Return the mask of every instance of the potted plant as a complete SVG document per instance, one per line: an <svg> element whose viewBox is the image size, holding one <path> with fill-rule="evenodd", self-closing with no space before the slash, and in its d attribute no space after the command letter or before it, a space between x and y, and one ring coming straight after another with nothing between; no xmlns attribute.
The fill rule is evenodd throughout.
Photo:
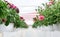
<svg viewBox="0 0 60 37"><path fill-rule="evenodd" d="M7 30L5 31L12 31L14 27L15 28L20 28L18 27L23 28L27 28L28 27L26 23L24 21L23 17L22 17L18 15L19 11L19 10L14 4L8 3L10 2L3 0L5 1L0 0L0 25L4 24L3 28L4 26L5 28L5 30L2 29L3 31ZM0 28L1 28L1 27L0 26Z"/></svg>
<svg viewBox="0 0 60 37"><path fill-rule="evenodd" d="M45 4L41 4L45 7L43 10L43 8L39 6L37 10L38 10L38 14L39 14L37 18L37 20L33 25L33 27L44 26L48 26L46 27L51 26L53 27L49 27L53 29L52 30L60 30L60 25L59 27L60 19L60 4L59 0L58 1L52 0L51 0L47 3ZM56 28L57 25L57 29Z"/></svg>

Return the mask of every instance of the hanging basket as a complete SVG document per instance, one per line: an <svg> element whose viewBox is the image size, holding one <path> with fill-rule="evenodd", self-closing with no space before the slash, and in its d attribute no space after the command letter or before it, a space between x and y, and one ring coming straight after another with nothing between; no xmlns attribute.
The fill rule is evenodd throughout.
<svg viewBox="0 0 60 37"><path fill-rule="evenodd" d="M43 26L39 27L38 25L37 29L44 31L53 31L53 26L49 25L50 26Z"/></svg>
<svg viewBox="0 0 60 37"><path fill-rule="evenodd" d="M14 23L9 23L8 27L7 25L6 27L4 23L0 25L0 31L3 32L12 32L14 28Z"/></svg>
<svg viewBox="0 0 60 37"><path fill-rule="evenodd" d="M60 23L55 24L53 25L53 29L56 31L60 31Z"/></svg>

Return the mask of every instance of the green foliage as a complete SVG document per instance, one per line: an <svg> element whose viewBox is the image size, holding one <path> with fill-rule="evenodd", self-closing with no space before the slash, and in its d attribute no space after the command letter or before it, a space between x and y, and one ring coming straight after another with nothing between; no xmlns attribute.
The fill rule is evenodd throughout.
<svg viewBox="0 0 60 37"><path fill-rule="evenodd" d="M54 1L52 5L48 6L47 4L44 5L45 9L43 9L40 7L38 7L38 13L43 15L44 17L45 15L45 19L43 21L39 21L41 20L35 22L33 25L34 27L37 26L35 27L40 26L46 25L44 26L52 25L58 23L60 23L60 2L58 2Z"/></svg>
<svg viewBox="0 0 60 37"><path fill-rule="evenodd" d="M8 10L7 4L1 0L0 1L0 18L5 18L8 14L9 13Z"/></svg>
<svg viewBox="0 0 60 37"><path fill-rule="evenodd" d="M14 23L14 27L19 28L17 27L23 28L27 28L28 27L24 21L20 19L20 17L16 11L16 10L8 7L7 4L8 3L6 3L1 0L0 1L0 23L4 22L2 20L4 17L6 20L5 25L8 26L10 22L11 23Z"/></svg>

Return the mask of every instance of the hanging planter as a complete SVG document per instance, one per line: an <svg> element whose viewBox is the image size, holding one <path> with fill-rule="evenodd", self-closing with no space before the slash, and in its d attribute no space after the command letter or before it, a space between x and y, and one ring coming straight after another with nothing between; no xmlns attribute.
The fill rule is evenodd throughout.
<svg viewBox="0 0 60 37"><path fill-rule="evenodd" d="M53 25L53 29L56 31L60 31L60 23L55 24Z"/></svg>
<svg viewBox="0 0 60 37"><path fill-rule="evenodd" d="M0 31L2 32L6 31L6 27L4 23L2 24L0 24Z"/></svg>
<svg viewBox="0 0 60 37"><path fill-rule="evenodd" d="M35 19L38 19L34 22L33 27L36 27L41 26L39 27L44 26L48 26L46 27L51 26L53 26L53 30L55 29L56 30L60 30L59 28L60 28L59 24L60 26L60 2L58 1L53 0L52 2L51 0L47 3L45 4L41 4L46 8L44 9L41 7L39 5L37 10L40 15L39 14L37 18ZM58 23L57 24L57 22L58 22ZM53 25L53 24L54 24L55 25Z"/></svg>
<svg viewBox="0 0 60 37"><path fill-rule="evenodd" d="M39 27L38 25L37 29L43 31L53 31L53 26L49 26L51 25L47 26L41 26Z"/></svg>
<svg viewBox="0 0 60 37"><path fill-rule="evenodd" d="M0 0L0 24L2 22L1 26L0 27L3 31L13 31L14 28L28 28L27 24L25 23L23 17L20 18L19 14L18 16L19 10L14 4L8 3L10 2L3 0L5 1ZM5 25L2 25L3 24Z"/></svg>
<svg viewBox="0 0 60 37"><path fill-rule="evenodd" d="M5 23L1 23L3 24L0 24L0 31L3 32L12 32L14 28L14 24L13 23L9 23L9 25L7 26L5 26Z"/></svg>
<svg viewBox="0 0 60 37"><path fill-rule="evenodd" d="M6 28L6 32L9 32L7 31L12 32L14 29L14 23L9 23L8 27L7 25Z"/></svg>

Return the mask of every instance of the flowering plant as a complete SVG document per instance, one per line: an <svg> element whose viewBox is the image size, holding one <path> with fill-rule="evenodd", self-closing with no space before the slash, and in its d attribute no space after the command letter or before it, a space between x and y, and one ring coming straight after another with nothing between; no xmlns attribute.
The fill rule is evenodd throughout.
<svg viewBox="0 0 60 37"><path fill-rule="evenodd" d="M19 9L13 4L9 3L10 2L0 0L0 24L4 22L7 27L9 24L10 23L14 23L14 27L19 28L17 27L26 28L28 27L27 24L23 21L25 20L21 20L20 16L17 14L19 13ZM22 18L23 18L23 17L22 16Z"/></svg>
<svg viewBox="0 0 60 37"><path fill-rule="evenodd" d="M48 26L48 25L53 25L53 24L60 23L60 1L58 0L58 1L55 1L55 0L50 0L48 3L42 5L45 7L45 9L42 9L41 7L38 7L37 11L38 10L38 12L41 15L37 17L37 21L35 21L35 23L33 24L33 27L42 26L42 25ZM40 17L40 19L38 19ZM42 16L41 16L42 15Z"/></svg>

